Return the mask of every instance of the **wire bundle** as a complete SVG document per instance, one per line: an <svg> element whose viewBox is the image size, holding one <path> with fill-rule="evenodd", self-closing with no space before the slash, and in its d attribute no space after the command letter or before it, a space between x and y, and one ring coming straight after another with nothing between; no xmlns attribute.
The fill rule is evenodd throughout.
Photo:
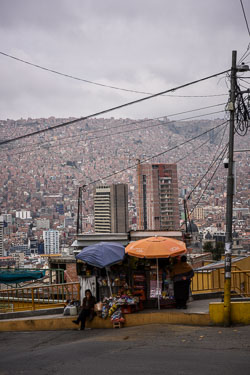
<svg viewBox="0 0 250 375"><path fill-rule="evenodd" d="M237 87L235 109L236 122L235 131L239 136L245 136L247 132L249 127L250 115L250 92L247 92L245 98L244 95L241 91L239 86L237 84L237 86Z"/></svg>

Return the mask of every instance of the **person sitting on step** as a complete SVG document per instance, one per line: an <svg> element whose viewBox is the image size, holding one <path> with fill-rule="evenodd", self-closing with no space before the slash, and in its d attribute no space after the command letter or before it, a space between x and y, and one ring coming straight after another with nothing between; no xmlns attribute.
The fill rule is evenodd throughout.
<svg viewBox="0 0 250 375"><path fill-rule="evenodd" d="M73 323L78 325L81 322L80 330L84 330L85 328L85 324L87 316L91 322L91 320L93 320L95 314L94 310L94 306L96 302L95 297L94 297L89 289L88 288L85 292L85 296L82 303L81 310L77 319L72 321Z"/></svg>

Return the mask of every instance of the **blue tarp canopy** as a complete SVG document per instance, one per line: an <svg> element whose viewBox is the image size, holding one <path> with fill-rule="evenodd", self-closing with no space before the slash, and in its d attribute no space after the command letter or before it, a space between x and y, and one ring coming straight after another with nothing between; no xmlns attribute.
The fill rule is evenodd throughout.
<svg viewBox="0 0 250 375"><path fill-rule="evenodd" d="M17 284L22 282L36 280L44 277L45 275L45 271L41 271L17 270L0 270L0 283L4 283L8 284L15 283Z"/></svg>
<svg viewBox="0 0 250 375"><path fill-rule="evenodd" d="M81 251L76 257L76 259L81 260L93 266L100 268L104 268L116 263L118 263L122 261L125 255L125 249L123 245L119 243L113 242L101 242L96 244L88 246Z"/></svg>

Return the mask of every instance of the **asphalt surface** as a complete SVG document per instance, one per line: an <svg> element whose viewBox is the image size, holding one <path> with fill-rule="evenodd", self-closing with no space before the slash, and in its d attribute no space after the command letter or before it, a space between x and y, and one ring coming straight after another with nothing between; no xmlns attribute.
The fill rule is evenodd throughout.
<svg viewBox="0 0 250 375"><path fill-rule="evenodd" d="M198 374L248 374L250 370L250 326L226 328L214 327L198 327L167 325L150 325L146 326L107 330L20 332L0 332L0 375L15 375L19 374L46 375L52 374L69 375L86 374L90 375L157 374L179 375Z"/></svg>

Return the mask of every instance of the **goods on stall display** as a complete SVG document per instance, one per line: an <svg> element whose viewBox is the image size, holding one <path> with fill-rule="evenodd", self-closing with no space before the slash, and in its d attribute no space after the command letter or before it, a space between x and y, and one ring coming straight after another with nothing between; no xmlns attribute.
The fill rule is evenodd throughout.
<svg viewBox="0 0 250 375"><path fill-rule="evenodd" d="M126 274L113 271L111 271L110 274L110 288L109 286L108 279L105 277L98 277L97 281L99 286L99 296L100 300L102 300L111 296L117 296L120 292L121 289L125 289L123 290L128 294L132 293L130 292L132 291L128 290L128 286L126 278Z"/></svg>
<svg viewBox="0 0 250 375"><path fill-rule="evenodd" d="M98 308L102 309L100 313L101 317L105 319L110 316L111 322L117 322L124 323L125 321L125 317L124 319L123 313L129 313L135 311L135 307L139 300L137 297L134 297L126 295L122 295L118 297L108 298L104 298L104 299L103 303L99 304Z"/></svg>
<svg viewBox="0 0 250 375"><path fill-rule="evenodd" d="M155 300L158 300L158 306L169 308L174 307L174 295L173 282L171 278L171 272L173 265L173 258L158 259L157 262L153 259L141 259L134 261L131 256L129 267L125 262L125 265L114 265L109 268L109 283L106 270L100 270L95 267L87 266L83 264L84 272L86 276L90 274L96 277L97 284L96 297L100 301L111 298L117 302L123 313L130 313L147 308L153 308L157 305ZM107 317L106 307L105 306L96 310L97 315ZM128 298L136 299L132 302ZM157 268L158 270L158 284L157 281ZM108 312L111 307L109 305Z"/></svg>
<svg viewBox="0 0 250 375"><path fill-rule="evenodd" d="M164 281L162 295L163 298L168 298L166 297L173 298L174 296L174 290L173 281L169 278L165 279Z"/></svg>
<svg viewBox="0 0 250 375"><path fill-rule="evenodd" d="M113 303L109 310L108 315L109 317L113 317L112 316L118 308L119 307L115 304L117 303Z"/></svg>
<svg viewBox="0 0 250 375"><path fill-rule="evenodd" d="M104 320L105 319L108 317L109 310L109 306L107 304L103 304L101 316Z"/></svg>
<svg viewBox="0 0 250 375"><path fill-rule="evenodd" d="M133 295L140 299L138 300L141 301L145 301L146 299L146 292L147 288L146 277L145 273L140 271L134 271L133 276ZM143 308L141 304L140 305L140 309L142 309Z"/></svg>
<svg viewBox="0 0 250 375"><path fill-rule="evenodd" d="M125 321L124 317L123 316L122 311L123 310L119 309L117 310L112 314L111 318L111 322L119 322L124 323Z"/></svg>
<svg viewBox="0 0 250 375"><path fill-rule="evenodd" d="M157 278L156 267L155 265L151 265L150 278L150 298L153 299L158 298L158 294L159 296L159 301L161 308L175 308L175 304L173 282L170 276L170 272L169 267L163 267L165 268L159 270L159 275L158 273L159 281L159 286L157 289Z"/></svg>
<svg viewBox="0 0 250 375"><path fill-rule="evenodd" d="M160 298L162 295L162 271L159 271L159 279L158 288L157 285L157 273L156 266L152 265L151 267L150 276L150 298L157 298L159 294Z"/></svg>

